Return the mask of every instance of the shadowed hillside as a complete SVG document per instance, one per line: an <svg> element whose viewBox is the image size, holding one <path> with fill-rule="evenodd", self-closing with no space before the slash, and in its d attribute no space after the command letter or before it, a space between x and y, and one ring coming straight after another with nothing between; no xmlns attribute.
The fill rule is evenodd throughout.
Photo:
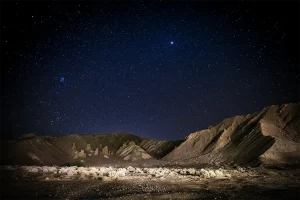
<svg viewBox="0 0 300 200"><path fill-rule="evenodd" d="M5 141L1 140L1 164L10 164L25 165L23 164L30 165L46 165L50 164L55 165L63 163L68 159L69 155L56 146L40 137L31 134L29 135L25 135L25 137L20 138L17 140L13 140Z"/></svg>
<svg viewBox="0 0 300 200"><path fill-rule="evenodd" d="M16 140L1 140L1 164L45 165L54 165L76 162L98 163L100 164L115 160L124 161L133 161L147 159L154 159L162 157L174 149L181 141L157 141L143 138L127 133L114 133L110 134L92 134L80 135L78 134L55 137L45 136L37 136L33 134L28 134Z"/></svg>

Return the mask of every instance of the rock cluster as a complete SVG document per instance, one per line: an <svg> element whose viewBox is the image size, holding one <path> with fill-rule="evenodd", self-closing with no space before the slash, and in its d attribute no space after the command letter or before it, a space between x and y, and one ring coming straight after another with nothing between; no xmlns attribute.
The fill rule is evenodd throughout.
<svg viewBox="0 0 300 200"><path fill-rule="evenodd" d="M233 176L238 175L240 176L245 174L248 172L243 168L239 167L238 170L230 169L230 170L221 168L217 169L206 169L184 168L136 168L130 166L126 168L100 167L63 167L51 166L53 167L45 166L41 167L37 166L24 166L20 169L30 173L40 173L44 175L51 180L51 174L55 174L62 179L97 180L101 180L105 181L112 180L148 180L187 181L199 181L204 179L217 178L230 178ZM18 169L10 166L6 166L10 170L14 170Z"/></svg>
<svg viewBox="0 0 300 200"><path fill-rule="evenodd" d="M145 140L139 145L135 143L137 142L133 141L127 141L122 144L117 151L110 150L108 146L104 146L102 149L102 144L98 145L100 146L94 150L93 149L91 144L86 144L85 148L80 151L80 152L76 149L77 147L75 143L72 144L72 158L75 159L85 159L88 155L88 157L101 155L105 158L109 159L111 155L115 154L120 157L124 160L129 161L133 161L151 159L152 157L148 152L148 151L153 153L151 154L157 155L157 153L163 153L159 150L166 148L166 149L171 148L174 146L172 142L164 141ZM141 144L143 144L143 148L142 149Z"/></svg>
<svg viewBox="0 0 300 200"><path fill-rule="evenodd" d="M94 150L92 150L91 144L87 144L85 150L83 149L80 150L82 151L77 151L76 149L76 145L77 144L73 143L72 148L72 158L75 159L83 159L87 157L88 156L98 156L99 154L99 148L97 148ZM101 151L100 153L106 158L110 158L107 156L112 155L113 155L113 152L109 150L108 146L104 146L106 147L100 147Z"/></svg>

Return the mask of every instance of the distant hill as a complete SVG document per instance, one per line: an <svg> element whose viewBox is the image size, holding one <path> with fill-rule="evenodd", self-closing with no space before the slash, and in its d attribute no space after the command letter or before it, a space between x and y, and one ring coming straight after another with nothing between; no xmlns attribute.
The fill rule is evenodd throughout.
<svg viewBox="0 0 300 200"><path fill-rule="evenodd" d="M113 133L104 135L98 134L77 134L54 137L48 136L37 136L33 134L27 134L15 140L1 140L1 164L40 165L59 165L77 160L83 160L87 162L98 163L104 160L108 161L109 159L113 160L117 159L122 160L129 160L133 161L143 159L159 159L174 149L182 141L158 141L142 138L129 133Z"/></svg>
<svg viewBox="0 0 300 200"><path fill-rule="evenodd" d="M35 136L32 134L28 137L29 136L22 137L17 140L1 140L1 165L5 164L40 165L46 165L50 164L55 165L59 164L64 163L67 158L68 158L68 154L41 137Z"/></svg>
<svg viewBox="0 0 300 200"><path fill-rule="evenodd" d="M256 166L262 163L266 165L300 165L300 103L293 104L286 104L279 106L275 105L269 106L258 112L246 115L232 117L224 120L218 124L207 129L190 134L182 144L162 159L169 161L175 161L181 163L196 163L225 164L251 165Z"/></svg>

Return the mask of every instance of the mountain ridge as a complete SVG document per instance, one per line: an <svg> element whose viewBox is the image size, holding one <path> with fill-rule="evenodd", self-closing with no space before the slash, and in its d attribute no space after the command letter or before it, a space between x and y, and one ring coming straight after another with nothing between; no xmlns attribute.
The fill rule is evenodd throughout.
<svg viewBox="0 0 300 200"><path fill-rule="evenodd" d="M300 133L300 103L292 103L290 104L284 104L280 106L276 105L272 105L252 114L242 115L227 118L215 125L203 130L191 133L181 145L164 157L164 160L180 162L184 157L184 162L195 163L224 164L236 164L243 165L247 164L256 166L263 163L268 165L277 164L300 164L300 141L299 137Z"/></svg>
<svg viewBox="0 0 300 200"><path fill-rule="evenodd" d="M221 164L246 165L257 166L261 164L268 165L279 165L300 164L300 103L289 103L291 104L275 105L268 106L261 110L251 114L233 116L225 119L213 126L212 125L207 128L190 134L183 140L172 141L164 140L154 140L137 136L127 132L98 134L93 133L83 134L76 134L57 136L40 136L32 134L27 134L15 140L1 140L1 164L29 164L44 165L61 164L66 161L81 160L88 162L101 164L103 162L115 159L122 161L126 160L129 161L159 159L167 163L175 163L181 165L191 164L193 165L200 164L223 165Z"/></svg>
<svg viewBox="0 0 300 200"><path fill-rule="evenodd" d="M40 136L32 134L26 134L14 140L1 140L1 164L12 164L35 165L60 165L73 160L81 160L90 161L93 163L98 163L97 160L101 161L104 158L115 158L120 159L123 157L119 157L115 154L126 144L134 145L136 146L132 151L127 152L125 160L135 160L155 158L159 159L172 150L180 141L166 141L164 140L158 141L140 137L126 132L120 132L122 133L102 134L75 134L59 136ZM53 155L49 154L47 150L48 146L54 154L58 154L58 152L62 152L57 160L53 159ZM143 156L137 156L136 152L141 152ZM124 155L120 151L118 154ZM152 144L147 146L143 144ZM129 146L126 150L128 151Z"/></svg>

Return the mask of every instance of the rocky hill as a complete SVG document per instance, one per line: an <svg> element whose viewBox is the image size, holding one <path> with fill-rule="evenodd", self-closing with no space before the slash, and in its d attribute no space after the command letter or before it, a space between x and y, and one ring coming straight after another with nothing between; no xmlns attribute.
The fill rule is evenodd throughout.
<svg viewBox="0 0 300 200"><path fill-rule="evenodd" d="M148 139L144 139L139 145L144 149L151 155L156 158L161 158L168 154L170 152L175 148L181 144L184 140L170 141L163 140L163 141L154 140Z"/></svg>
<svg viewBox="0 0 300 200"><path fill-rule="evenodd" d="M68 158L68 154L52 144L40 137L31 134L23 136L17 140L13 140L5 141L1 140L1 164L10 164L17 165L21 164L25 165L49 165L47 164L57 165L65 162Z"/></svg>
<svg viewBox="0 0 300 200"><path fill-rule="evenodd" d="M146 151L139 146L134 143L128 144L125 143L116 153L117 155L121 157L125 160L135 161L138 160L144 160L152 158Z"/></svg>
<svg viewBox="0 0 300 200"><path fill-rule="evenodd" d="M300 164L300 103L288 104L280 106L273 105L265 108L262 111L246 115L232 117L224 120L218 124L207 129L190 134L184 142L162 159L168 161L174 161L180 163L198 163L223 164L251 165L256 166L262 163L266 165L296 165Z"/></svg>
<svg viewBox="0 0 300 200"><path fill-rule="evenodd" d="M143 138L127 133L116 133L114 134L94 134L78 135L78 134L55 137L45 136L40 137L33 134L28 134L16 140L1 140L1 164L43 165L54 165L81 161L89 163L106 163L109 161L117 160L122 161L132 161L150 159L158 159L165 155L175 148L181 141L157 141Z"/></svg>

